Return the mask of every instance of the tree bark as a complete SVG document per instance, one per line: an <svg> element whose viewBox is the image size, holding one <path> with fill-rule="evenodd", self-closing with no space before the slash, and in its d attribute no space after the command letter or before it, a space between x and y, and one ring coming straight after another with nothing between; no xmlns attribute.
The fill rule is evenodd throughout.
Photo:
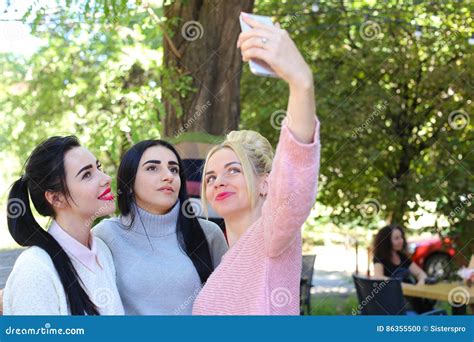
<svg viewBox="0 0 474 342"><path fill-rule="evenodd" d="M179 75L188 75L192 77L192 85L198 91L188 93L182 98L175 89L163 89L165 116L163 120L163 131L165 137L176 136L185 132L204 132L215 135L222 135L231 130L237 129L240 115L240 83L242 64L240 51L236 47L236 42L240 32L239 15L241 11L251 12L254 0L228 0L224 1L214 0L174 1L163 9L166 17L171 23L173 18L181 18L172 37L164 42L164 66L171 69L177 68ZM174 103L169 98L175 99Z"/></svg>

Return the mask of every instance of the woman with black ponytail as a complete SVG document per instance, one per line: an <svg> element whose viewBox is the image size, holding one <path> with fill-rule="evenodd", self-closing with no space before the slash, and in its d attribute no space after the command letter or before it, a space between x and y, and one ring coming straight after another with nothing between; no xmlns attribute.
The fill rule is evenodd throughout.
<svg viewBox="0 0 474 342"><path fill-rule="evenodd" d="M80 145L75 136L49 138L34 149L25 164L25 173L12 186L8 199L7 214L9 231L16 242L20 245L28 248L19 256L9 277L4 292L4 315L108 315L123 314L123 308L115 282L115 269L110 251L103 241L91 235L91 229L94 219L114 212L114 197L110 190L110 177L103 173L99 162L89 151ZM53 219L48 231L44 230L36 221L30 207L30 199L39 214Z"/></svg>

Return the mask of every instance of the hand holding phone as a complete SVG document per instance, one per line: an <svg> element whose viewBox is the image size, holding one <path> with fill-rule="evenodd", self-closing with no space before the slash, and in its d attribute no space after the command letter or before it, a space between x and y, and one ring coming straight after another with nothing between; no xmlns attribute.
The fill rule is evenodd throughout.
<svg viewBox="0 0 474 342"><path fill-rule="evenodd" d="M248 61L252 72L258 75L278 77L287 82L291 89L299 89L306 91L313 86L313 78L311 68L305 61L302 55L286 30L280 28L277 22L274 26L269 17L256 16L243 13L241 15L242 29L247 31L240 34L237 41L237 47L241 49L242 57L244 61Z"/></svg>
<svg viewBox="0 0 474 342"><path fill-rule="evenodd" d="M249 62L249 66L252 73L256 75L262 76L273 77L279 77L275 72L268 64L263 61L256 59L251 59ZM265 25L274 26L271 18L267 16L256 15L250 14L244 14L252 19L257 21ZM243 14L240 14L239 18L242 32L248 31L253 28L242 19Z"/></svg>

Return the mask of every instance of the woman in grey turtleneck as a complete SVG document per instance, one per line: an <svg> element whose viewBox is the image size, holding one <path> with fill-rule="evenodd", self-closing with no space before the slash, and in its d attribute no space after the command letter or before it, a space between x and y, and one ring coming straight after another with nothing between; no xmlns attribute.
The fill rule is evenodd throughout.
<svg viewBox="0 0 474 342"><path fill-rule="evenodd" d="M191 213L188 196L186 191L184 171L180 157L171 144L160 140L146 140L135 145L126 152L121 162L117 176L118 204L121 215L116 218L104 220L94 227L93 233L107 244L111 251L115 262L118 289L127 315L190 315L194 301L202 286L218 264L228 247L221 229L214 223L197 218Z"/></svg>

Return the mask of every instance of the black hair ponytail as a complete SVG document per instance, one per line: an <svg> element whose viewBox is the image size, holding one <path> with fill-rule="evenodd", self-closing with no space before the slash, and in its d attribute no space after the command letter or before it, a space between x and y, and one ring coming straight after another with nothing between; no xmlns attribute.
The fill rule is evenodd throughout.
<svg viewBox="0 0 474 342"><path fill-rule="evenodd" d="M72 315L99 315L98 311L83 287L82 282L75 269L69 257L64 250L54 238L37 223L30 208L30 197L36 209L41 215L55 217L54 211L50 203L45 199L45 190L58 191L68 195L65 179L64 160L64 154L69 150L80 145L76 137L68 136L66 137L52 137L37 146L28 159L25 166L25 175L13 183L8 197L7 212L7 220L10 233L18 244L25 247L36 246L46 251L51 258L64 288L69 306Z"/></svg>

